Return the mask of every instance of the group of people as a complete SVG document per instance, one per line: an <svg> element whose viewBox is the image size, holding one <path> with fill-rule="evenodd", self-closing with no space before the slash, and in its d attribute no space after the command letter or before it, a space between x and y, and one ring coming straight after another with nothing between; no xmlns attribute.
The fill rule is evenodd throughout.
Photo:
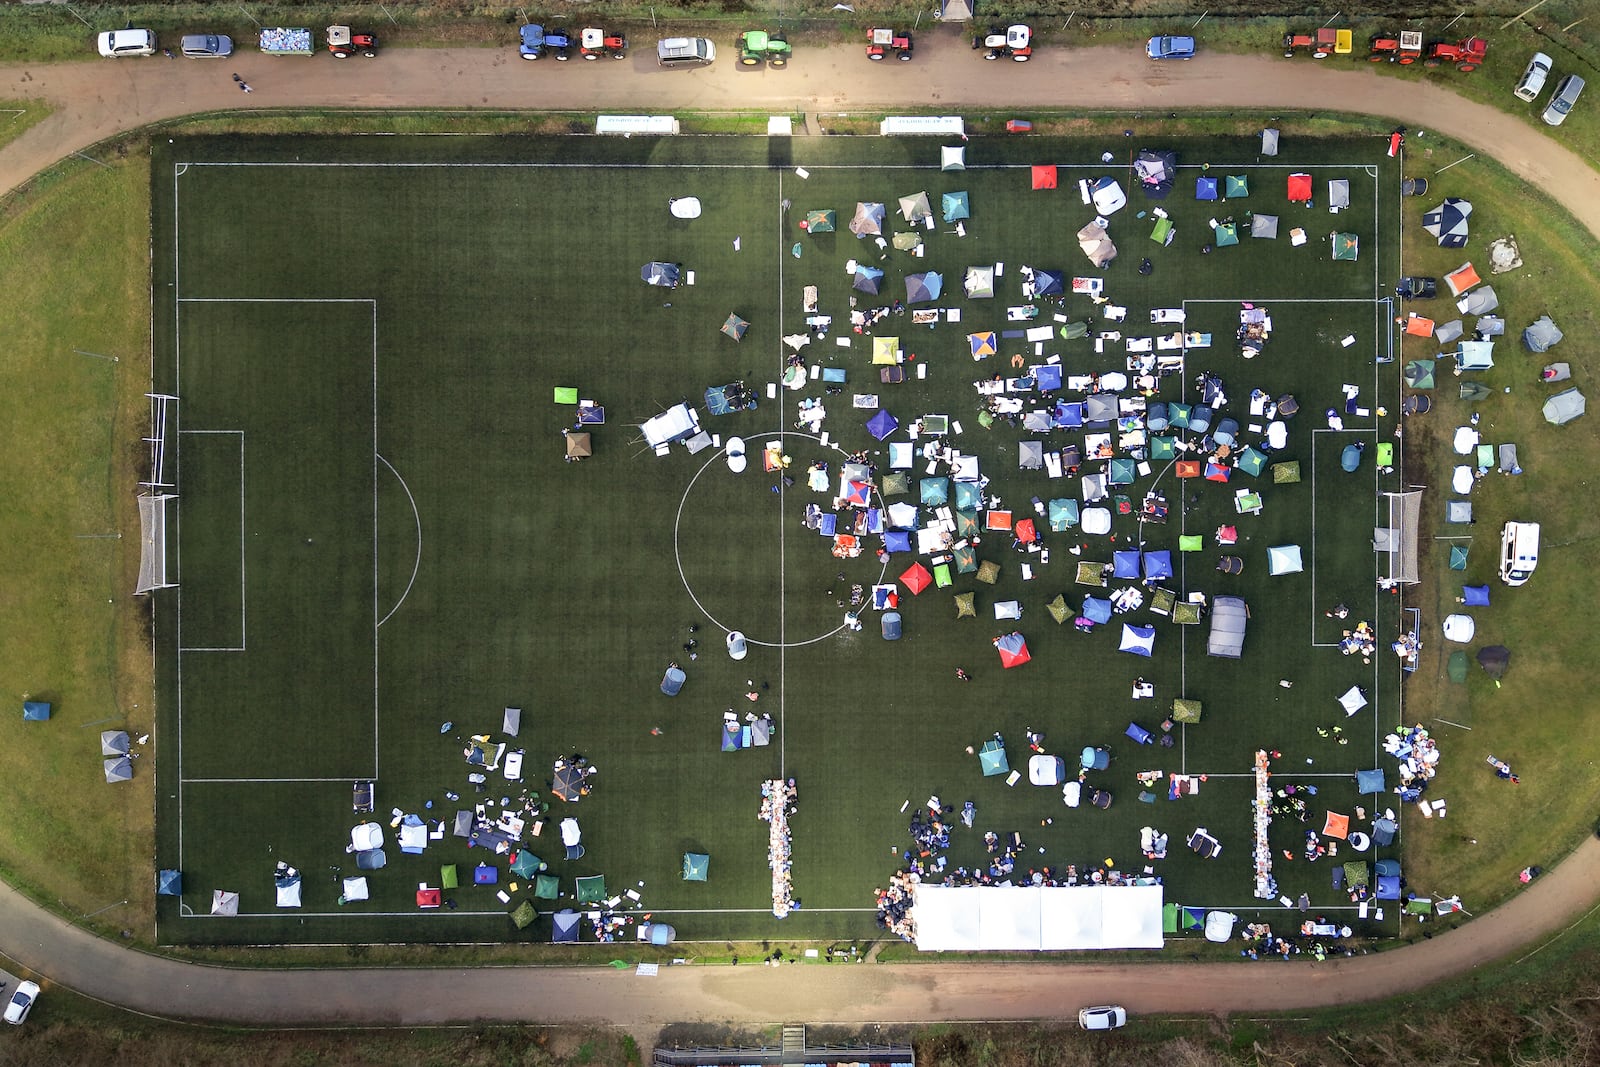
<svg viewBox="0 0 1600 1067"><path fill-rule="evenodd" d="M1247 947L1240 951L1241 957L1253 960L1277 958L1286 961L1293 956L1302 954L1302 946L1285 938L1274 935L1269 925L1264 923L1246 925L1245 932ZM1324 960L1330 955L1354 956L1356 951L1348 946L1332 945L1320 938L1312 938L1303 950L1318 961Z"/></svg>
<svg viewBox="0 0 1600 1067"><path fill-rule="evenodd" d="M1366 621L1359 621L1354 629L1344 630L1339 644L1340 652L1346 656L1360 654L1364 663L1370 663L1370 658L1376 647L1376 635L1370 623Z"/></svg>
<svg viewBox="0 0 1600 1067"><path fill-rule="evenodd" d="M769 822L769 863L772 873L772 903L774 915L782 919L799 906L792 893L791 848L788 820L796 811L797 790L794 778L765 780L762 784L759 818Z"/></svg>
<svg viewBox="0 0 1600 1067"><path fill-rule="evenodd" d="M1398 772L1400 781L1397 791L1402 802L1418 801L1435 775L1441 754L1436 742L1421 724L1386 736L1384 749L1399 760Z"/></svg>

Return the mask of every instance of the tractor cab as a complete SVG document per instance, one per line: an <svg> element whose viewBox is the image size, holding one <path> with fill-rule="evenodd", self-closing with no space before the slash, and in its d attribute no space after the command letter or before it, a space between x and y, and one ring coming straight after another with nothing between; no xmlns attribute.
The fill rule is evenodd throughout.
<svg viewBox="0 0 1600 1067"><path fill-rule="evenodd" d="M986 50L983 56L985 60L995 60L1009 58L1016 62L1027 62L1031 57L1031 26L1017 24L1006 27L993 26L988 33L974 38L973 48Z"/></svg>
<svg viewBox="0 0 1600 1067"><path fill-rule="evenodd" d="M544 54L550 55L558 61L564 62L571 59L575 41L567 30L550 27L545 30L543 41Z"/></svg>
<svg viewBox="0 0 1600 1067"><path fill-rule="evenodd" d="M779 32L768 33L761 30L751 30L743 33L740 40L739 63L744 66L757 66L764 63L773 68L780 69L786 66L792 50L783 33Z"/></svg>
<svg viewBox="0 0 1600 1067"><path fill-rule="evenodd" d="M329 52L337 58L348 58L358 54L371 59L377 55L378 43L376 36L364 33L353 33L348 26L337 25L328 27L326 31L326 42Z"/></svg>
<svg viewBox="0 0 1600 1067"><path fill-rule="evenodd" d="M898 60L903 62L912 60L914 48L913 38L910 31L900 31L888 28L873 28L868 31L869 43L867 47L867 57L873 61L880 61L891 55Z"/></svg>
<svg viewBox="0 0 1600 1067"><path fill-rule="evenodd" d="M620 33L612 33L599 28L589 27L582 30L580 36L580 53L584 59L590 61L605 57L617 60L625 59L627 47L626 36Z"/></svg>

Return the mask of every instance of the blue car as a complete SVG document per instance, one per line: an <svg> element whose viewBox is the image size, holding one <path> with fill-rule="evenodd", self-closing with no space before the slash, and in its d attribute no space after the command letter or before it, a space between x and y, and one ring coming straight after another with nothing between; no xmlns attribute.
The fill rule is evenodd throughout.
<svg viewBox="0 0 1600 1067"><path fill-rule="evenodd" d="M1159 36L1150 38L1147 47L1147 56L1152 59L1191 59L1195 54L1195 39L1191 36Z"/></svg>

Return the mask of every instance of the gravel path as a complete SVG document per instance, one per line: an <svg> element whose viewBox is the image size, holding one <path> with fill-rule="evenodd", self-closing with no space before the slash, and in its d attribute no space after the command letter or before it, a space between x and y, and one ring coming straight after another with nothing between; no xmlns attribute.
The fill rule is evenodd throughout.
<svg viewBox="0 0 1600 1067"><path fill-rule="evenodd" d="M396 50L372 62L243 55L227 61L95 61L49 66L0 65L1 97L46 100L56 112L0 151L0 190L10 190L63 157L123 130L174 116L212 110L327 105L376 108L747 109L826 111L889 106L1003 107L1011 101L1133 111L1242 107L1363 112L1438 131L1491 155L1559 201L1600 237L1600 173L1537 128L1429 84L1375 77L1369 69L1261 56L1204 55L1189 63L1153 65L1132 49L1045 49L1029 65L983 64L951 30L921 35L915 62L870 64L856 47L802 51L786 71L743 71L726 59L698 72L660 71L645 47L624 63L523 63L512 49ZM473 1020L611 1023L635 1030L684 1021L754 1025L806 1018L849 1024L1060 1017L1085 1004L1115 1001L1140 1014L1286 1010L1392 996L1462 973L1531 945L1593 914L1600 889L1600 841L1591 839L1524 892L1466 927L1402 949L1350 960L1294 966L1292 983L1274 962L1225 964L818 965L778 968L668 968L652 980L611 968L323 971L236 970L181 963L126 950L65 923L0 885L0 945L8 958L88 995L151 1015L270 1025L413 1025ZM245 96L229 78L237 70L256 90Z"/></svg>

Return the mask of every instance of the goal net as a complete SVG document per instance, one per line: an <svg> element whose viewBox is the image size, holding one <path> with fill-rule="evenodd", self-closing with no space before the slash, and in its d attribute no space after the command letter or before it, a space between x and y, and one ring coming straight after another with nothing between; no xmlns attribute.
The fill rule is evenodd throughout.
<svg viewBox="0 0 1600 1067"><path fill-rule="evenodd" d="M156 589L167 588L177 584L168 580L167 569L166 534L169 502L177 498L171 494L143 494L138 497L141 525L141 557L136 595L142 595Z"/></svg>

